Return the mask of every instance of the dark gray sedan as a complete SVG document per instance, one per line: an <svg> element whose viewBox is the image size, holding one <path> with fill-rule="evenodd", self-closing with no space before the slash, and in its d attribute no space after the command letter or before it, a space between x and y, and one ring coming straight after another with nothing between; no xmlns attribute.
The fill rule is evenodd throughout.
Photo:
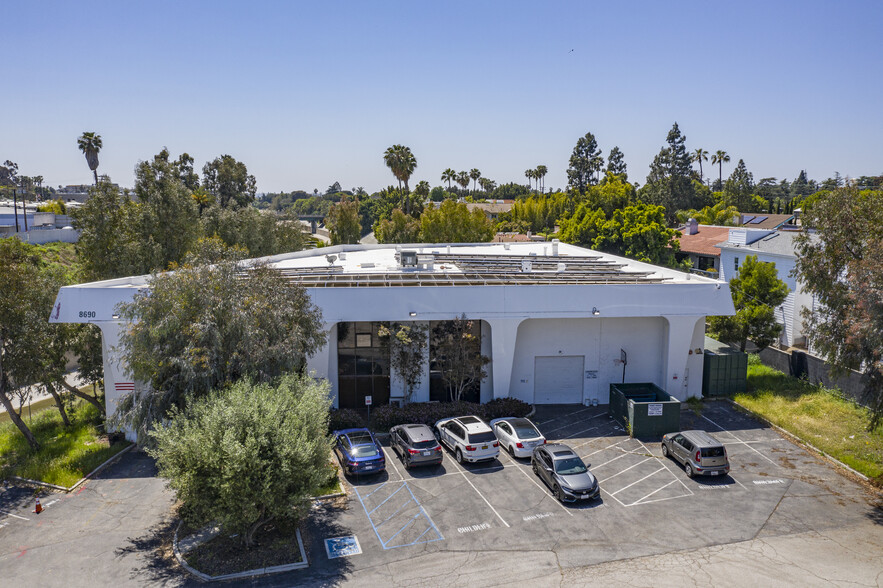
<svg viewBox="0 0 883 588"><path fill-rule="evenodd" d="M413 465L436 465L441 464L443 458L442 449L430 427L422 424L406 424L396 426L390 429L390 446L399 456L405 468L409 468Z"/></svg>
<svg viewBox="0 0 883 588"><path fill-rule="evenodd" d="M561 444L547 444L535 448L531 457L533 472L546 483L559 501L564 502L597 498L600 493L599 485L594 475L590 473L580 457L568 446Z"/></svg>

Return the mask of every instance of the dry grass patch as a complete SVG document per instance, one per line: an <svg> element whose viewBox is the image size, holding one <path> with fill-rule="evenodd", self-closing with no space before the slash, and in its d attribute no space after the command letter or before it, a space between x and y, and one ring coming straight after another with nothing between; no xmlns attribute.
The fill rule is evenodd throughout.
<svg viewBox="0 0 883 588"><path fill-rule="evenodd" d="M838 392L794 378L760 363L756 356L751 356L748 369L749 392L735 395L734 400L805 441L867 476L878 486L883 486L883 425L872 431L868 431L869 410L841 396Z"/></svg>

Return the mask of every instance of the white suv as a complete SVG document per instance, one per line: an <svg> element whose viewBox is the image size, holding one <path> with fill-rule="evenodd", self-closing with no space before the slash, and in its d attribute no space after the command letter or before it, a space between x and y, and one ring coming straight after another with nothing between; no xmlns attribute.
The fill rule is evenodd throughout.
<svg viewBox="0 0 883 588"><path fill-rule="evenodd" d="M440 442L448 447L453 453L458 463L469 462L491 461L497 458L499 453L499 443L492 429L481 419L475 416L454 417L437 421L435 427Z"/></svg>

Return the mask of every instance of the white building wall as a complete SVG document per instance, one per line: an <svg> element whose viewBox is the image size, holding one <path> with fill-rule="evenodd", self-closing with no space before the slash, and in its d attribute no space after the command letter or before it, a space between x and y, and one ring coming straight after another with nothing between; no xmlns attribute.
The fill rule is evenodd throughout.
<svg viewBox="0 0 883 588"><path fill-rule="evenodd" d="M721 278L730 282L737 273L735 269L735 263L738 258L739 268L744 264L745 258L752 255L756 256L758 261L776 264L777 277L787 285L790 292L783 304L777 307L774 314L777 322L784 326L778 342L782 345L789 346L804 342L803 326L800 310L811 303L811 298L801 293L797 280L791 275L796 263L796 258L770 254L759 250L721 248Z"/></svg>
<svg viewBox="0 0 883 588"><path fill-rule="evenodd" d="M518 329L508 395L532 403L535 390L534 369L536 356L585 356L583 398L585 402L597 398L600 404L609 404L609 383L622 381L622 365L618 363L621 348L627 351L626 382L651 382L662 386L665 320L659 317L647 318L528 319L522 322ZM496 390L496 396L505 396L502 390Z"/></svg>

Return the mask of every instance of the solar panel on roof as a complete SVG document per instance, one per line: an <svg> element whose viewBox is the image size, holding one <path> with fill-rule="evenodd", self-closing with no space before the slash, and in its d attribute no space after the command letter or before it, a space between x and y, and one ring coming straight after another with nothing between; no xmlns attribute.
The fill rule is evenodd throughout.
<svg viewBox="0 0 883 588"><path fill-rule="evenodd" d="M747 224L752 221L755 217L754 215L750 215L752 216L745 217L743 220L743 224Z"/></svg>
<svg viewBox="0 0 883 588"><path fill-rule="evenodd" d="M768 219L770 217L766 216L758 216L760 217L755 217L751 222L750 224L758 224Z"/></svg>

